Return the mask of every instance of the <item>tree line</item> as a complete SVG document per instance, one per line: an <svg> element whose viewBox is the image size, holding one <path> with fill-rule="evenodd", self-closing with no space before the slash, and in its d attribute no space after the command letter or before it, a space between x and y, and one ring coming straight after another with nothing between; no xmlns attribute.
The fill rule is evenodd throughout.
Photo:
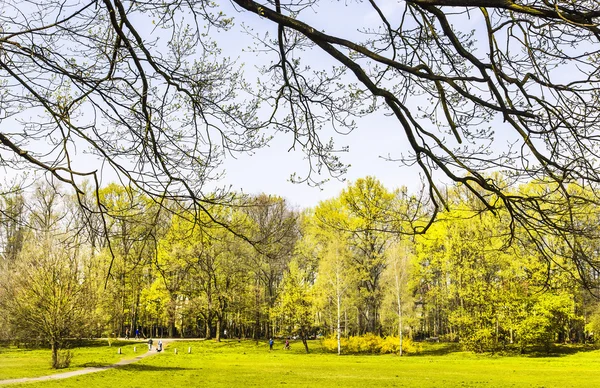
<svg viewBox="0 0 600 388"><path fill-rule="evenodd" d="M16 189L2 194L0 202L0 318L5 339L49 343L56 364L66 338L134 336L138 330L141 337L169 337L240 338L299 337L308 352L310 338L331 336L337 340L340 353L342 337L367 335L398 337L400 352L403 341L432 339L460 342L467 350L494 351L509 348L525 351L532 346L550 347L553 343L591 341L600 324L595 295L598 271L590 266L584 275L572 252L582 255L582 263L598 254L597 241L583 233L563 230L546 235L542 240L520 227L505 209L491 214L471 191L459 185L448 188L443 195L453 208L440 214L431 225L430 204L403 188L389 190L372 176L352 182L336 197L304 210L293 209L283 198L267 195L233 196L226 207L222 202L205 212L182 209L181 203L160 202L130 187L111 183L97 193L105 209L97 213L85 211L85 202L98 200L71 193L52 183L38 184L31 193ZM597 227L598 212L584 200L581 207L570 208L569 215L580 231ZM547 195L549 204L553 193L552 182L532 182L513 189L515 194ZM572 197L593 196L573 186ZM557 218L565 216L563 208L551 209ZM414 234L426 225L428 233Z"/></svg>

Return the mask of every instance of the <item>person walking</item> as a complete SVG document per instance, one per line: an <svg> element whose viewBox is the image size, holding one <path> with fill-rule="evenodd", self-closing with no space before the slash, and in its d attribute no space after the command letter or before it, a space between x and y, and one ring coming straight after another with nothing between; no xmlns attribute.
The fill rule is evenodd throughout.
<svg viewBox="0 0 600 388"><path fill-rule="evenodd" d="M148 341L148 350L150 351L152 350L152 346L153 342L152 338L149 338Z"/></svg>
<svg viewBox="0 0 600 388"><path fill-rule="evenodd" d="M273 349L274 342L273 338L270 338L269 341L269 346L271 352Z"/></svg>
<svg viewBox="0 0 600 388"><path fill-rule="evenodd" d="M157 352L161 352L163 348L163 345L162 340L159 339L158 343L157 344Z"/></svg>

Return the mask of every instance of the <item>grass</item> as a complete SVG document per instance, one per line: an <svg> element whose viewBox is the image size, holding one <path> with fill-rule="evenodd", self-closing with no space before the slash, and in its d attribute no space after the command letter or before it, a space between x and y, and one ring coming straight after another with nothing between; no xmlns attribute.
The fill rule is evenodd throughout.
<svg viewBox="0 0 600 388"><path fill-rule="evenodd" d="M147 350L147 346L144 342L122 341L113 341L111 347L106 340L91 340L78 343L77 347L70 345L73 356L70 368L56 370L51 368L51 349L34 349L11 347L0 347L0 380L27 377L35 377L71 371L87 367L107 366L125 358L132 358ZM122 354L118 355L118 348L122 348ZM134 347L137 347L137 353L133 353Z"/></svg>
<svg viewBox="0 0 600 388"><path fill-rule="evenodd" d="M340 356L321 352L316 342L310 343L313 353L304 355L301 343L293 343L290 351L282 350L283 343L276 343L274 352L269 352L265 341L256 346L254 342L225 341L221 343L205 342L173 342L160 354L146 358L137 363L106 371L62 380L16 385L10 387L106 387L191 386L229 387L242 386L264 387L269 386L304 387L362 387L366 386L389 387L588 387L600 380L600 351L592 350L545 357L537 357L476 355L472 353L451 351L444 344L426 344L421 355L404 357L392 355L348 355ZM192 347L192 354L187 354L188 345ZM178 354L174 354L174 348L178 348Z"/></svg>

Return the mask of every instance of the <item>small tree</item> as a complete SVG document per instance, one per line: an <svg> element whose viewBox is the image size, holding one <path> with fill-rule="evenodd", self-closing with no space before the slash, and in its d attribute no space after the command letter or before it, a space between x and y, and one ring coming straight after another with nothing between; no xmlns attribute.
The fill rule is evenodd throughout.
<svg viewBox="0 0 600 388"><path fill-rule="evenodd" d="M40 338L51 346L52 354L52 368L68 367L69 357L61 358L59 352L64 346L65 338L82 334L88 323L94 307L93 284L83 269L81 260L83 256L78 249L69 248L58 239L46 237L41 242L31 238L23 249L15 266L3 276L1 286L2 290L0 304L0 308L7 313L7 320L14 334L18 337L26 339Z"/></svg>

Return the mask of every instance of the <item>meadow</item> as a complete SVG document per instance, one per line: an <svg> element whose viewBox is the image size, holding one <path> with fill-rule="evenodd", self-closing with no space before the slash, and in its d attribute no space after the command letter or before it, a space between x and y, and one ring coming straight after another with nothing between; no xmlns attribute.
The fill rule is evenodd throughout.
<svg viewBox="0 0 600 388"><path fill-rule="evenodd" d="M122 359L133 358L145 352L148 348L145 344L128 341L111 341L111 347L106 340L83 341L70 345L73 356L70 367L63 369L51 369L51 351L47 349L6 346L0 347L0 380L28 377L35 377L72 371L88 367L99 367L111 365ZM122 354L117 354L120 347ZM138 352L133 352L135 347Z"/></svg>
<svg viewBox="0 0 600 388"><path fill-rule="evenodd" d="M600 351L589 348L565 348L551 355L519 355L501 356L458 351L455 346L443 344L424 344L419 354L400 357L393 355L337 355L323 352L316 341L310 342L311 354L305 354L300 343L293 343L290 351L283 350L283 343L277 342L273 351L269 351L266 342L242 341L225 341L218 343L211 341L176 341L169 344L164 352L144 359L136 363L105 371L61 380L7 385L11 387L150 387L158 385L167 387L196 386L224 387L249 386L261 387L274 386L309 387L517 387L594 387L600 379ZM0 379L42 375L56 372L49 369L49 351L41 350L27 351L11 348L0 352ZM123 355L117 355L115 345L108 347L104 341L103 346L90 346L75 350L71 370L86 366L106 365L121 358L134 357L133 344L121 344ZM138 343L138 355L144 343Z"/></svg>

